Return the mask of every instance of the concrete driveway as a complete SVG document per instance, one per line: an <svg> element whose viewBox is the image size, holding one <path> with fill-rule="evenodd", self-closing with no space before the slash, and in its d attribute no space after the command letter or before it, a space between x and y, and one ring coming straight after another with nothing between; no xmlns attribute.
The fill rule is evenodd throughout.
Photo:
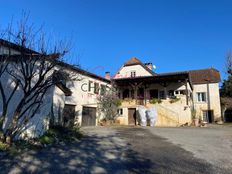
<svg viewBox="0 0 232 174"><path fill-rule="evenodd" d="M231 173L231 140L232 128L227 127L207 128L152 128L130 127L90 127L83 129L85 136L80 141L48 148L38 151L30 151L14 158L6 158L0 159L0 173L114 173L118 174L125 173Z"/></svg>

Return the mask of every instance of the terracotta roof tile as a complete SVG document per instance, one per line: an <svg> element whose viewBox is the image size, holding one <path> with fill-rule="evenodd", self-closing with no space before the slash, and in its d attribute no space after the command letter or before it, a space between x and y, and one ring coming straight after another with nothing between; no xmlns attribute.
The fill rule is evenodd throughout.
<svg viewBox="0 0 232 174"><path fill-rule="evenodd" d="M135 57L133 57L130 59L126 62L125 62L123 66L129 66L136 65L140 65L145 69L152 75L156 75L156 73L155 73L144 64L137 58Z"/></svg>
<svg viewBox="0 0 232 174"><path fill-rule="evenodd" d="M221 81L220 75L219 71L213 68L208 68L210 69L193 70L190 70L189 72L190 78L193 84L198 84L207 83L207 81L211 83L217 83Z"/></svg>
<svg viewBox="0 0 232 174"><path fill-rule="evenodd" d="M142 64L142 62L138 59L135 57L133 57L130 59L125 63L124 62L124 66L129 66L133 65Z"/></svg>

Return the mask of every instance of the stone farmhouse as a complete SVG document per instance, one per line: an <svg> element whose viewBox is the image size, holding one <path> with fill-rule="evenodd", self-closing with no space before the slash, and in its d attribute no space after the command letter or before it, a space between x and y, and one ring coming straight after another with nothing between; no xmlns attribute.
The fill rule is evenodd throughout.
<svg viewBox="0 0 232 174"><path fill-rule="evenodd" d="M139 105L144 105L148 107L154 106L157 108L158 116L156 126L179 126L185 124L189 124L192 122L193 110L195 110L195 116L204 121L210 123L212 123L221 119L221 114L219 90L220 75L218 71L213 68L197 70L193 70L180 72L175 72L158 74L153 72L153 68L152 63L147 63L143 64L138 58L132 58L123 64L123 65L113 77L113 80L119 91L119 97L123 100L118 119L121 124L130 125L138 124L137 109Z"/></svg>
<svg viewBox="0 0 232 174"><path fill-rule="evenodd" d="M79 80L73 81L64 81L52 87L49 91L42 106L28 125L26 130L27 136L36 137L44 133L49 127L49 118L52 114L54 121L61 120L64 126L72 126L76 124L83 126L96 126L102 115L97 109L97 96L101 94L107 88L111 88L112 84L116 85L120 99L122 99L122 104L118 110L119 115L117 119L118 123L126 125L138 125L138 118L137 109L139 105L143 105L147 107L153 106L157 107L158 115L156 126L179 126L185 124L190 124L192 121L192 111L196 110L196 116L205 121L211 123L221 119L221 113L219 91L220 73L214 68L159 74L153 72L152 63L142 63L138 58L130 58L111 79L108 71L104 78L77 67L64 63L58 64L58 68L63 68L70 72L74 72L78 74ZM10 42L0 39L0 56L8 54L12 56L16 56L20 54L20 50L31 52L38 53L32 50L26 48L22 48ZM13 110L20 96L20 89L10 105ZM0 99L0 114L2 111L2 103ZM7 114L11 119L11 111ZM2 81L7 81L7 79L0 79ZM10 85L6 83L5 88ZM4 127L7 128L7 122Z"/></svg>

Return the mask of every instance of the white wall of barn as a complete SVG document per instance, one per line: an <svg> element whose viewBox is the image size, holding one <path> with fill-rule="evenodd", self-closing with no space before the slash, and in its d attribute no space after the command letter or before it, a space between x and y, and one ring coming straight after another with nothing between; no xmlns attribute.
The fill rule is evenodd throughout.
<svg viewBox="0 0 232 174"><path fill-rule="evenodd" d="M54 88L55 87L51 87L47 92L44 97L43 101L40 107L33 118L29 120L29 121L25 126L23 129L21 136L26 137L24 136L33 137L37 137L41 135L47 130L48 126L49 115L50 115L52 103L52 99ZM15 93L10 101L8 108L7 116L5 121L3 124L3 129L6 130L9 126L12 121L13 115L16 108L23 96L23 92L21 88L19 87ZM5 73L4 73L0 80L1 82L4 86L4 90L7 98L8 98L15 85L13 82L11 77ZM3 108L2 97L0 94L0 112L2 115ZM24 114L24 117L28 116L30 111L31 113L35 108L36 107L32 107L28 112ZM27 104L29 105L34 101L32 101ZM33 82L37 82L35 78ZM25 107L27 106L26 104Z"/></svg>
<svg viewBox="0 0 232 174"><path fill-rule="evenodd" d="M85 106L97 108L97 104L98 102L97 98L100 94L100 90L98 94L94 93L94 83L98 83L99 84L99 88L101 89L101 85L105 85L109 87L110 87L110 84L101 80L92 77L86 76L88 75L77 74L78 80L67 82L67 87L72 91L72 95L70 96L63 96L66 98L61 97L59 90L56 86L53 99L53 102L54 114L58 116L58 112L63 113L63 108L65 104L75 105L76 117L76 123L77 125L81 125L82 119L82 114L83 106ZM103 117L102 113L101 113L97 111L96 114L96 124L100 118ZM90 81L92 82L91 85L91 89L89 90ZM59 105L63 107L60 108L56 107Z"/></svg>

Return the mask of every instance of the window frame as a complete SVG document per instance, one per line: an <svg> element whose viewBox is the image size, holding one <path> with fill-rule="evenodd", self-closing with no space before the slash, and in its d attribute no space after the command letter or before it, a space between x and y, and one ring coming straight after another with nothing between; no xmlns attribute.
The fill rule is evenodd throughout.
<svg viewBox="0 0 232 174"><path fill-rule="evenodd" d="M196 93L197 101L198 102L202 103L207 102L207 97L206 92L198 92Z"/></svg>
<svg viewBox="0 0 232 174"><path fill-rule="evenodd" d="M136 70L135 72L134 70L130 72L131 77L136 77Z"/></svg>

